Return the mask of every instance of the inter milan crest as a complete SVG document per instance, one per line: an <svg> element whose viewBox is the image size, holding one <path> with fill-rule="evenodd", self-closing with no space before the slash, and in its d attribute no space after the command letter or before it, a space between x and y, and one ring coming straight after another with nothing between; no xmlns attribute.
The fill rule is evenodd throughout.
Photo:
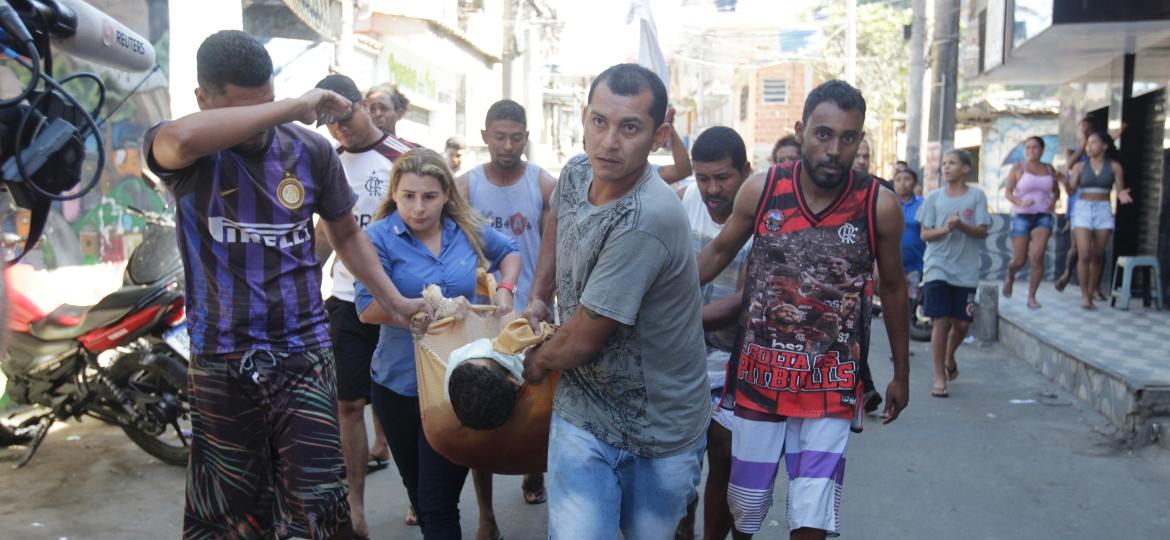
<svg viewBox="0 0 1170 540"><path fill-rule="evenodd" d="M278 185L276 194L277 198L281 205L291 210L299 209L304 201L305 192L303 184L296 178L291 175L291 172L286 172L285 177Z"/></svg>

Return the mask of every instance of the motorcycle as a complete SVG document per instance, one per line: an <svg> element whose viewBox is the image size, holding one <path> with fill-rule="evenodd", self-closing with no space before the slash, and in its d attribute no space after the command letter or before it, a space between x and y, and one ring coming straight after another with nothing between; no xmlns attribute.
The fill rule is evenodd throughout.
<svg viewBox="0 0 1170 540"><path fill-rule="evenodd" d="M190 414L187 402L187 364L191 355L181 283L182 267L174 237L174 227L166 217L130 209L148 220L143 243L136 247L129 260L124 277L125 286L107 296L93 306L61 306L46 314L39 314L34 306L23 311L32 315L24 321L10 321L9 347L0 364L8 380L7 392L15 403L35 406L33 415L15 423L0 420L0 446L25 445L28 449L16 466L23 467L32 457L56 421L86 415L120 426L129 438L148 453L168 464L185 465L189 454ZM22 302L20 294L9 290L11 302Z"/></svg>
<svg viewBox="0 0 1170 540"><path fill-rule="evenodd" d="M174 285L181 290L183 271L182 261L178 250L174 223L172 219L160 214L141 210L129 205L127 210L145 221L146 225L141 243L135 248L128 261L124 274L123 285L156 285L163 284Z"/></svg>
<svg viewBox="0 0 1170 540"><path fill-rule="evenodd" d="M925 342L929 342L931 338L932 328L931 318L924 316L923 301L924 303L923 288L918 282L908 283L909 303L908 309L909 317L909 323L910 338L915 341Z"/></svg>

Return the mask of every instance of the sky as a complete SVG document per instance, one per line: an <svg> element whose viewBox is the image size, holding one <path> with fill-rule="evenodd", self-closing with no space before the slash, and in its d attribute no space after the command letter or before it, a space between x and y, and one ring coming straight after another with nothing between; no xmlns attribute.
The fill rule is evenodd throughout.
<svg viewBox="0 0 1170 540"><path fill-rule="evenodd" d="M625 22L630 9L631 0L594 0L587 2L575 0L551 0L550 4L557 10L558 18L566 22L561 38L561 53L557 61L563 73L595 74L615 63L637 59L638 25ZM739 0L736 13L716 13L713 0L650 0L662 48L668 60L672 51L685 36L684 28L702 28L709 25L732 26L739 24L783 27L789 14L801 12L811 5L822 3L817 0Z"/></svg>

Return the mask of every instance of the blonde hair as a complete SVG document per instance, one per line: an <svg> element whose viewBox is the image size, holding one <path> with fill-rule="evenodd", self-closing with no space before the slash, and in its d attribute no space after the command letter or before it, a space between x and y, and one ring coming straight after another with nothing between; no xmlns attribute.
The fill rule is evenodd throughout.
<svg viewBox="0 0 1170 540"><path fill-rule="evenodd" d="M466 196L456 188L453 175L447 165L444 157L429 149L421 148L409 151L395 160L390 175L390 184L388 193L377 209L374 219L378 221L397 211L397 205L393 197L400 185L402 176L407 173L431 177L437 180L448 199L443 209L443 215L452 219L468 238L478 257L480 265L488 265L484 253L483 236L484 218L472 208Z"/></svg>

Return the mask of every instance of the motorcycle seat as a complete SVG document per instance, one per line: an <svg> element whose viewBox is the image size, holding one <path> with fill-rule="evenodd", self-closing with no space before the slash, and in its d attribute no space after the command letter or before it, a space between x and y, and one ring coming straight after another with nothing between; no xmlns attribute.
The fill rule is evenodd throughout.
<svg viewBox="0 0 1170 540"><path fill-rule="evenodd" d="M95 305L87 308L79 306L70 306L70 308L82 308L80 312L74 312L73 317L81 319L75 324L62 324L58 318L48 316L29 324L29 334L43 340L50 341L74 339L95 329L114 323L126 315L143 301L165 289L163 286L129 286L120 289L103 298Z"/></svg>
<svg viewBox="0 0 1170 540"><path fill-rule="evenodd" d="M43 316L40 320L50 320L56 326L68 327L81 325L85 313L93 306L82 306L67 304L63 304Z"/></svg>

